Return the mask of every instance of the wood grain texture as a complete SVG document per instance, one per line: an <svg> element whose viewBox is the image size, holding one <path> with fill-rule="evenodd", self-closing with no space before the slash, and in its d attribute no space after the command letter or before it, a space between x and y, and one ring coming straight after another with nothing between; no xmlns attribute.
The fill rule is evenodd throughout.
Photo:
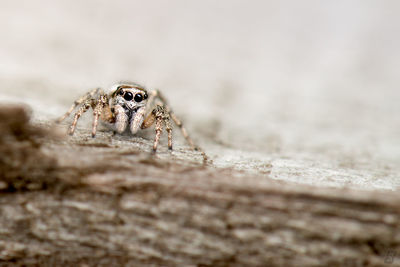
<svg viewBox="0 0 400 267"><path fill-rule="evenodd" d="M400 197L395 192L350 190L321 188L274 181L265 176L247 174L232 170L201 165L201 156L191 151L177 151L171 154L163 150L155 157L118 137L111 140L107 133L99 132L97 139L88 139L87 134L77 131L75 138L59 139L50 126L32 126L25 111L19 107L1 107L0 160L1 179L0 208L0 265L81 266L319 266L383 266L386 262L396 266L400 265L400 259L392 256L400 253ZM152 140L134 139L150 148Z"/></svg>

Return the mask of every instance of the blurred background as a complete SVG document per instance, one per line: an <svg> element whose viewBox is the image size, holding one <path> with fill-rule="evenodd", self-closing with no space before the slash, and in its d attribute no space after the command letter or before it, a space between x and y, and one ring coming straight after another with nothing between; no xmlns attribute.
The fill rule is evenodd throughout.
<svg viewBox="0 0 400 267"><path fill-rule="evenodd" d="M81 1L53 0L21 1L1 0L0 5L0 102L23 102L31 105L36 120L50 120L62 114L75 99L91 88L100 86L105 88L120 80L131 80L163 91L176 113L182 116L192 134L211 156L216 167L233 168L278 179L324 186L351 187L369 189L397 189L400 185L400 74L400 32L399 1L342 0L336 1L268 1L220 0L187 1L179 0L123 1L89 0ZM185 145L181 137L177 137L179 146Z"/></svg>

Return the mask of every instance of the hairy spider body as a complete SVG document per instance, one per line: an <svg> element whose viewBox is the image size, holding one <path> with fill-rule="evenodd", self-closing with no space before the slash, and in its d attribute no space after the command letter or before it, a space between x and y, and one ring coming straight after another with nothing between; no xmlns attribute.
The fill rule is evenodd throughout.
<svg viewBox="0 0 400 267"><path fill-rule="evenodd" d="M146 129L155 123L155 137L153 145L153 152L156 152L163 129L166 129L168 136L168 148L172 151L172 129L171 120L180 128L183 135L192 149L196 150L200 150L194 143L183 126L181 122L172 111L165 99L158 90L148 91L141 85L134 83L123 83L112 86L108 91L104 91L100 88L92 90L74 102L68 111L56 121L61 122L65 119L77 108L79 109L75 112L73 121L69 128L68 132L71 136L76 128L77 123L82 114L91 108L93 112L92 137L95 137L99 121L119 134L129 130L133 135L140 129ZM206 159L205 153L202 152L203 158Z"/></svg>

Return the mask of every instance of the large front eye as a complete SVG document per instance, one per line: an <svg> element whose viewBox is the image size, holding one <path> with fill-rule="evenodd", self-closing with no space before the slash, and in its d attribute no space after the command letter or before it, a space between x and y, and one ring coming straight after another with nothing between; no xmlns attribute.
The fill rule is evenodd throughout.
<svg viewBox="0 0 400 267"><path fill-rule="evenodd" d="M128 101L131 101L133 98L133 94L130 92L126 92L124 95L124 99Z"/></svg>
<svg viewBox="0 0 400 267"><path fill-rule="evenodd" d="M134 100L137 102L141 102L143 99L143 95L139 93L135 95Z"/></svg>

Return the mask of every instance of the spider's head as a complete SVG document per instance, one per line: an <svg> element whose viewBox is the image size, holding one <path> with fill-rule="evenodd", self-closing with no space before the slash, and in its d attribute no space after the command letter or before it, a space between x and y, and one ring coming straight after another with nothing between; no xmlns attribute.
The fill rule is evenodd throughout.
<svg viewBox="0 0 400 267"><path fill-rule="evenodd" d="M136 84L118 84L112 94L112 96L117 104L120 105L126 109L131 110L137 110L137 109L146 105L148 97L147 91L141 86Z"/></svg>

